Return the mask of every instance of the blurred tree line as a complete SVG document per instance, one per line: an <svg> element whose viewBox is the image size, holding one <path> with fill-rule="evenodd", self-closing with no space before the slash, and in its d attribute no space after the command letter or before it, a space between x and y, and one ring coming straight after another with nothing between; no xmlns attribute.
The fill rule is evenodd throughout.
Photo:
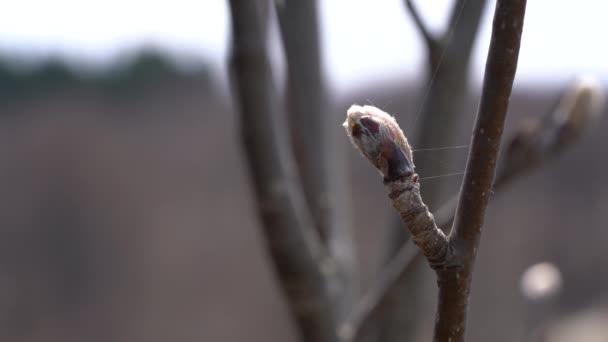
<svg viewBox="0 0 608 342"><path fill-rule="evenodd" d="M179 68L173 60L164 52L155 48L142 48L127 58L117 60L108 67L95 70L78 70L61 58L51 57L31 65L25 65L12 56L6 55L0 57L0 102L4 104L17 102L29 97L52 93L74 87L85 87L99 91L102 95L123 97L127 99L139 95L141 91L157 82L165 82L175 79L196 79L204 82L210 87L214 86L214 79L211 66L204 59L194 67L185 71Z"/></svg>

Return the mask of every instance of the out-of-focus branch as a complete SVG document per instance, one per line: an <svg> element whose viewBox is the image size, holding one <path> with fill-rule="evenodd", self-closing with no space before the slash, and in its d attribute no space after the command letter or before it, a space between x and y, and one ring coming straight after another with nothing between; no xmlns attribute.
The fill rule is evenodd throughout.
<svg viewBox="0 0 608 342"><path fill-rule="evenodd" d="M462 268L457 270L437 270L439 292L434 341L464 341L471 280L486 208L492 188L503 129L514 78L516 72L525 13L526 0L498 0L496 5L480 103L474 129L458 205L449 240L455 248Z"/></svg>
<svg viewBox="0 0 608 342"><path fill-rule="evenodd" d="M499 158L500 165L494 182L493 193L500 194L505 187L513 181L530 172L539 168L546 163L558 157L569 148L577 144L583 136L593 128L592 124L598 120L605 108L604 90L598 79L589 76L585 76L577 79L571 84L566 87L553 108L540 118L526 118L520 123L519 127L509 140L506 150ZM455 196L440 207L434 214L437 221L441 227L450 225L454 217L459 196Z"/></svg>
<svg viewBox="0 0 608 342"><path fill-rule="evenodd" d="M338 332L343 341L356 341L362 334L368 324L373 321L373 316L377 313L378 309L387 298L386 294L392 289L402 275L407 273L412 265L414 260L422 256L421 250L408 240L403 246L382 270L377 278L373 283L371 288L367 290L356 304L348 317L340 324Z"/></svg>
<svg viewBox="0 0 608 342"><path fill-rule="evenodd" d="M455 60L467 69L467 66L470 62L470 55L476 38L480 20L484 9L488 1L486 0L455 0L450 16L450 19L448 27L442 38L446 45L446 54L449 59L448 64Z"/></svg>
<svg viewBox="0 0 608 342"><path fill-rule="evenodd" d="M271 1L267 0L253 0L257 5L258 9L258 13L261 23L262 27L262 31L265 35L268 34L269 25L271 21L270 21L272 13L272 5Z"/></svg>
<svg viewBox="0 0 608 342"><path fill-rule="evenodd" d="M290 153L286 124L281 120L279 103L272 79L272 72L266 50L266 36L254 2L234 0L230 2L233 40L231 63L233 85L239 108L241 137L246 155L266 241L283 290L304 341L336 341L337 337L322 266L328 263L329 259L315 230L295 169L295 163Z"/></svg>
<svg viewBox="0 0 608 342"><path fill-rule="evenodd" d="M323 240L326 241L330 228L329 224L330 210L327 199L329 195L328 182L327 158L325 154L328 149L326 127L323 123L326 109L321 71L317 17L316 16L316 1L300 1L286 0L277 10L281 30L281 35L287 61L287 99L289 111L288 120L295 157L302 181L303 188L319 233ZM315 138L311 140L311 132L315 132Z"/></svg>
<svg viewBox="0 0 608 342"><path fill-rule="evenodd" d="M536 167L540 164L561 154L565 149L578 141L589 127L594 123L601 114L605 102L603 90L600 83L597 79L588 76L584 76L574 81L572 85L568 87L560 97L552 111L539 120L528 119L520 125L519 129L509 144L497 176L496 187L501 186L511 181L516 175Z"/></svg>
<svg viewBox="0 0 608 342"><path fill-rule="evenodd" d="M416 146L422 148L434 146L446 146L452 144L450 140L454 124L460 120L465 99L467 99L470 58L482 14L486 4L487 0L457 0L454 4L446 31L438 39L440 47L438 51L428 50L427 79L425 86L422 106L419 115L419 125L415 140ZM431 202L431 207L436 204L438 189L431 187L423 191L425 199ZM418 162L418 170L423 174L428 173L433 166L423 157Z"/></svg>
<svg viewBox="0 0 608 342"><path fill-rule="evenodd" d="M335 263L335 276L328 279L332 304L339 318L350 311L354 301L357 286L356 265L352 232L347 213L348 195L348 188L342 185L339 178L345 174L343 160L336 158L336 146L332 128L326 124L333 117L327 110L328 106L322 74L318 17L316 0L285 0L277 7L282 39L287 61L287 88L291 140L308 205L311 209L316 226ZM311 138L311 132L315 132L315 138Z"/></svg>
<svg viewBox="0 0 608 342"><path fill-rule="evenodd" d="M418 10L415 6L412 0L404 0L404 3L409 13L414 21L414 23L425 43L428 51L430 54L434 54L439 53L440 47L439 41L434 37L428 29L421 16Z"/></svg>

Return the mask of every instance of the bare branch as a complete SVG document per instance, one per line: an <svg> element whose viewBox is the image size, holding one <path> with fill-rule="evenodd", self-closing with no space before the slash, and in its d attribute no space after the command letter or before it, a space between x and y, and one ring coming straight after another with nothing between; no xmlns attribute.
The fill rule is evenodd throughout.
<svg viewBox="0 0 608 342"><path fill-rule="evenodd" d="M308 205L311 209L317 230L334 260L337 267L334 278L328 279L333 306L339 318L349 311L354 301L357 286L356 263L354 252L353 234L346 212L347 198L339 197L348 194L348 188L339 182L339 177L345 174L343 161L335 157L334 149L337 148L329 127L326 123L331 120L332 114L327 111L327 102L322 74L319 29L316 0L287 0L277 7L282 39L287 61L287 88L291 140ZM311 132L316 132L316 137L311 140Z"/></svg>
<svg viewBox="0 0 608 342"><path fill-rule="evenodd" d="M413 135L416 146L424 147L435 146L446 146L452 144L453 129L462 117L464 104L468 96L468 85L470 57L483 10L488 0L455 0L446 31L435 37L437 48L427 50L426 79L423 90L421 108L417 116L417 131ZM418 325L416 317L424 317L424 310L420 307L426 286L420 283L421 276L417 270L422 270L421 266L412 269L412 273L398 280L398 286L393 287L388 295L392 298L386 301L381 310L378 330L386 342L399 342L412 339ZM389 228L385 259L385 263L392 259L397 251L407 240L408 236L399 219L395 217L394 222ZM421 191L425 202L432 208L436 208L439 203L441 191L441 182L425 186ZM420 174L427 174L437 166L428 159L420 158L417 162L417 169Z"/></svg>
<svg viewBox="0 0 608 342"><path fill-rule="evenodd" d="M511 139L506 151L499 160L504 165L498 172L493 188L494 198L512 181L530 172L538 169L547 162L557 157L570 147L576 144L603 112L605 102L603 89L597 78L585 77L577 80L566 88L554 107L538 121L525 120ZM404 276L418 257L422 255L421 250L407 240L394 257L381 271L376 282L372 286L362 297L353 312L341 326L342 335L348 340L356 340L373 314L385 302L387 293L394 287L399 278ZM458 194L437 209L434 215L437 225L445 232L452 224L458 201Z"/></svg>
<svg viewBox="0 0 608 342"><path fill-rule="evenodd" d="M386 295L402 275L407 272L415 259L422 255L420 249L415 245L408 241L396 254L392 260L383 268L377 280L373 283L371 288L367 290L356 305L353 311L339 327L339 335L343 341L353 341L358 339L366 328L366 325L370 322L373 315L386 299Z"/></svg>
<svg viewBox="0 0 608 342"><path fill-rule="evenodd" d="M592 127L605 108L604 90L597 79L589 76L585 76L577 79L565 89L557 101L556 105L541 118L526 118L520 124L518 129L509 140L505 153L502 153L499 159L501 166L498 170L494 183L493 190L494 195L500 194L505 186L529 172L537 169L549 161L558 157L565 151L576 144ZM459 197L455 196L440 207L434 214L440 227L444 227L452 223Z"/></svg>
<svg viewBox="0 0 608 342"><path fill-rule="evenodd" d="M525 12L526 0L498 0L496 6L480 104L474 130L459 201L452 230L449 236L450 240L457 250L463 266L460 270L437 270L439 290L437 317L435 327L435 341L464 341L468 303L473 266L483 225L485 211L492 187L503 128L517 65Z"/></svg>
<svg viewBox="0 0 608 342"><path fill-rule="evenodd" d="M502 165L497 176L495 187L501 186L507 183L514 177L521 173L536 167L540 164L561 154L565 149L578 141L589 127L595 122L603 110L605 101L603 90L600 83L597 79L588 76L584 76L575 80L563 93L558 100L554 108L539 120L529 119L521 123L519 129L511 140L504 156L501 160Z"/></svg>
<svg viewBox="0 0 608 342"><path fill-rule="evenodd" d="M287 59L287 87L289 115L288 120L295 157L300 173L305 194L321 237L325 242L329 233L329 209L326 204L328 193L328 181L326 157L327 143L326 125L323 125L325 106L319 46L318 27L316 16L316 1L298 1L288 0L277 9L283 44ZM311 132L317 132L317 138L311 140Z"/></svg>
<svg viewBox="0 0 608 342"><path fill-rule="evenodd" d="M415 24L423 39L430 54L437 54L440 49L440 45L437 39L431 34L423 20L418 10L414 5L412 0L404 0L405 5Z"/></svg>
<svg viewBox="0 0 608 342"><path fill-rule="evenodd" d="M299 183L290 151L286 128L280 117L279 103L272 79L272 72L267 55L264 25L257 14L256 2L235 0L229 2L232 18L233 48L231 62L234 89L239 103L241 137L254 187L264 233L277 273L300 332L306 341L336 341L337 337L323 271L330 262L316 232Z"/></svg>
<svg viewBox="0 0 608 342"><path fill-rule="evenodd" d="M481 101L475 127L455 221L448 239L436 226L433 217L421 200L410 147L394 119L389 115L375 108L354 106L348 111L345 126L352 142L361 152L383 175L395 208L399 211L401 219L409 229L413 239L436 270L439 284L439 295L435 333L435 341L464 341L464 336L472 271L485 211L492 185L504 122L516 69L526 4L525 0L513 1L499 0L497 3Z"/></svg>
<svg viewBox="0 0 608 342"><path fill-rule="evenodd" d="M510 139L506 152L501 155L500 161L503 166L497 173L493 188L494 198L502 192L506 185L528 173L538 169L547 162L559 156L570 147L575 145L582 136L586 134L605 109L604 92L598 79L586 76L578 79L566 88L554 107L538 121L524 120L520 128ZM383 268L374 284L362 297L353 312L341 326L341 335L347 340L356 340L371 317L386 299L387 294L400 278L407 274L414 260L421 256L421 250L407 240L399 250L393 259ZM445 232L452 223L458 201L457 194L433 213L438 226Z"/></svg>
<svg viewBox="0 0 608 342"><path fill-rule="evenodd" d="M442 38L448 45L446 54L449 56L450 60L454 60L458 61L457 63L465 65L469 63L470 59L470 54L477 35L480 19L486 4L488 0L456 0L450 15L450 20L447 29Z"/></svg>

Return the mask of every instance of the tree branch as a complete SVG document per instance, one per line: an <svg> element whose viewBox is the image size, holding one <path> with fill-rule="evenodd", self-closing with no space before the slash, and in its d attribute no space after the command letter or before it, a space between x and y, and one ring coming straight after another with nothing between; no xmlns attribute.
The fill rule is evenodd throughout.
<svg viewBox="0 0 608 342"><path fill-rule="evenodd" d="M448 53L450 60L456 60L460 64L468 64L470 60L470 54L477 35L480 19L486 4L488 0L458 0L454 2L446 32L443 35L442 40L447 42L452 47Z"/></svg>
<svg viewBox="0 0 608 342"><path fill-rule="evenodd" d="M348 111L345 126L352 142L361 152L383 175L395 208L399 211L402 222L408 227L413 238L437 273L439 288L439 295L435 333L435 341L464 341L469 293L473 267L485 211L492 185L505 117L516 69L525 9L525 0L513 1L498 0L497 4L481 99L455 221L448 239L437 227L432 216L420 198L411 151L407 140L393 118L376 108L354 106Z"/></svg>
<svg viewBox="0 0 608 342"><path fill-rule="evenodd" d="M297 163L306 197L313 214L320 235L325 242L329 233L329 209L326 198L328 194L328 173L325 153L329 144L325 125L323 125L325 110L319 43L315 1L298 1L288 0L277 8L282 40L287 60L287 86L289 117L288 121L295 158ZM318 132L317 139L311 139L311 132Z"/></svg>
<svg viewBox="0 0 608 342"><path fill-rule="evenodd" d="M415 25L422 37L430 54L436 54L440 49L440 45L438 40L431 34L423 20L418 10L414 5L412 0L404 0L404 3L407 9L409 14L411 15Z"/></svg>
<svg viewBox="0 0 608 342"><path fill-rule="evenodd" d="M553 108L540 118L526 118L520 123L519 127L509 140L506 150L499 159L500 165L494 182L493 193L500 194L505 187L513 181L562 155L564 151L578 143L583 136L588 133L605 108L605 99L603 87L597 78L585 76L577 79L565 88ZM454 196L440 207L434 214L441 227L450 225L453 221L458 201L458 196Z"/></svg>
<svg viewBox="0 0 608 342"><path fill-rule="evenodd" d="M568 147L579 141L585 132L597 119L601 115L605 102L603 90L600 81L590 76L584 76L577 79L565 89L550 112L541 118L536 120L531 118L521 123L516 133L509 144L496 180L495 187L501 186L509 182L517 175L558 156Z"/></svg>
<svg viewBox="0 0 608 342"><path fill-rule="evenodd" d="M421 107L414 142L418 147L443 146L452 145L453 129L460 120L465 100L468 96L468 85L470 56L486 0L455 0L445 32L436 37L438 49L428 49L426 68L427 79L424 85ZM389 293L390 299L386 301L381 310L378 330L386 342L399 342L412 339L419 325L419 321L427 313L421 306L427 287L421 283L423 267L412 268L412 274L398 280L398 286L393 287ZM395 217L394 222L389 228L385 259L385 263L392 259L401 246L407 242L408 237L399 219ZM425 185L421 192L425 201L431 208L436 208L440 199L441 182ZM437 166L426 158L420 158L417 163L419 174L427 174Z"/></svg>
<svg viewBox="0 0 608 342"><path fill-rule="evenodd" d="M280 115L279 103L272 79L272 73L266 51L266 38L264 26L258 15L256 2L233 0L230 4L232 19L233 48L231 62L234 89L239 105L241 137L257 199L258 209L263 225L263 232L282 287L301 334L306 341L336 341L337 337L325 281L325 276L322 272L330 262L317 234L302 192L290 151L286 129Z"/></svg>
<svg viewBox="0 0 608 342"><path fill-rule="evenodd" d="M560 156L564 151L573 146L588 132L605 108L604 92L599 81L595 78L585 77L576 80L565 89L554 107L538 120L525 119L519 129L510 137L506 152L501 154L499 161L503 166L497 173L493 188L494 198L501 193L508 184L530 172L538 169L547 162ZM394 257L382 270L370 289L362 296L352 313L341 325L341 335L347 340L356 340L379 307L386 301L388 293L399 279L407 274L413 262L421 256L421 250L407 240ZM455 196L434 212L435 222L445 232L452 224L459 196Z"/></svg>
<svg viewBox="0 0 608 342"><path fill-rule="evenodd" d="M409 241L402 246L402 247L382 270L377 280L373 282L372 287L368 290L365 293L356 304L352 312L340 325L338 330L340 338L344 341L356 341L363 333L380 306L385 303L388 297L386 295L395 285L403 274L407 273L415 260L421 256L421 250Z"/></svg>
<svg viewBox="0 0 608 342"><path fill-rule="evenodd" d="M447 236L437 227L433 216L421 199L418 177L414 172L413 156L408 142L400 128L392 116L373 106L362 106L353 105L347 112L347 118L344 126L351 141L359 150L378 170L382 175L394 207L398 212L404 225L409 229L412 239L422 252L433 267L444 268L450 266L453 254Z"/></svg>
<svg viewBox="0 0 608 342"><path fill-rule="evenodd" d="M334 277L328 278L332 303L338 317L342 317L351 310L357 287L356 262L354 251L353 233L346 214L347 199L339 197L348 194L348 188L340 186L339 177L345 174L343 161L335 158L335 145L329 126L325 123L330 119L322 74L319 29L316 0L285 0L277 9L282 39L287 61L287 88L291 140L308 205L311 209L317 230L335 262L337 269ZM311 139L311 132L316 132L316 138Z"/></svg>
<svg viewBox="0 0 608 342"><path fill-rule="evenodd" d="M491 191L505 118L517 65L526 4L526 0L498 0L496 6L480 104L473 134L472 141L453 226L449 238L456 250L462 263L462 270L437 270L439 290L437 317L435 327L435 341L464 341L469 294L473 267L483 224L485 211Z"/></svg>

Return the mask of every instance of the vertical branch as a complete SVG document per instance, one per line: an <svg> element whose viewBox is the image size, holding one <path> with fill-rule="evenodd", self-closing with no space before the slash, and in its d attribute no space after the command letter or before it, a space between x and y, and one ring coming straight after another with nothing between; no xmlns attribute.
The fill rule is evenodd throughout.
<svg viewBox="0 0 608 342"><path fill-rule="evenodd" d="M321 271L329 260L316 232L299 183L290 151L288 136L280 115L279 103L272 79L272 73L266 50L266 36L264 32L264 24L260 19L255 2L234 0L230 4L232 20L233 47L231 65L235 94L238 99L242 142L246 155L266 241L283 290L304 341L336 341L335 325L331 311L324 275Z"/></svg>
<svg viewBox="0 0 608 342"><path fill-rule="evenodd" d="M405 4L426 44L427 51L426 78L421 110L416 117L420 117L414 141L416 147L425 148L452 145L453 128L460 119L468 92L468 82L470 57L482 13L487 0L455 0L446 31L437 37L430 35L411 0L405 0ZM381 340L388 342L399 342L405 339L411 339L421 317L421 302L424 297L421 293L427 288L421 282L424 269L422 264L412 268L408 275L403 274L388 294L389 298L383 301L379 309ZM384 264L388 263L408 239L407 231L403 229L401 221L397 218L389 228L387 248ZM432 209L438 205L440 189L440 183L426 185L422 190L426 202ZM418 158L417 169L421 174L430 174L436 165L426 158Z"/></svg>
<svg viewBox="0 0 608 342"><path fill-rule="evenodd" d="M277 7L283 44L287 58L287 88L291 139L305 195L318 231L336 262L335 277L331 277L329 286L333 304L338 316L342 316L349 311L354 300L356 285L354 245L350 224L346 223L345 207L347 198L337 198L349 190L339 184L339 176L345 174L343 160L336 159L332 149L336 147L332 134L334 126L325 124L333 118L327 111L327 101L322 73L319 28L316 0L287 0ZM313 139L311 133L315 131Z"/></svg>
<svg viewBox="0 0 608 342"><path fill-rule="evenodd" d="M287 102L289 110L288 121L295 158L301 177L305 195L310 207L318 230L323 241L327 241L330 228L329 223L330 211L327 198L329 196L326 157L327 145L327 136L324 123L326 110L321 70L316 1L312 0L299 1L287 0L283 5L277 8L282 40L286 55L287 63ZM315 132L315 138L311 138L311 132Z"/></svg>
<svg viewBox="0 0 608 342"><path fill-rule="evenodd" d="M452 231L447 237L437 226L433 216L423 202L419 190L418 177L414 172L413 158L409 144L393 117L376 108L353 106L347 113L347 119L344 125L352 142L382 175L395 209L399 212L401 221L408 229L414 241L437 274L439 291L434 342L464 342L468 304L473 268L487 204L492 187L503 128L517 65L526 4L526 0L497 0L481 99L473 132L471 147ZM341 333L350 338L357 334L355 329L364 322L355 316L354 325L342 325ZM371 312L370 305L365 311Z"/></svg>
<svg viewBox="0 0 608 342"><path fill-rule="evenodd" d="M455 247L463 268L459 270L437 270L439 290L437 317L435 328L435 341L464 341L468 303L473 267L483 224L485 211L492 187L503 128L517 65L526 4L526 0L498 0L496 6L481 98L476 121L473 131L472 141L453 226L449 236L451 244Z"/></svg>

